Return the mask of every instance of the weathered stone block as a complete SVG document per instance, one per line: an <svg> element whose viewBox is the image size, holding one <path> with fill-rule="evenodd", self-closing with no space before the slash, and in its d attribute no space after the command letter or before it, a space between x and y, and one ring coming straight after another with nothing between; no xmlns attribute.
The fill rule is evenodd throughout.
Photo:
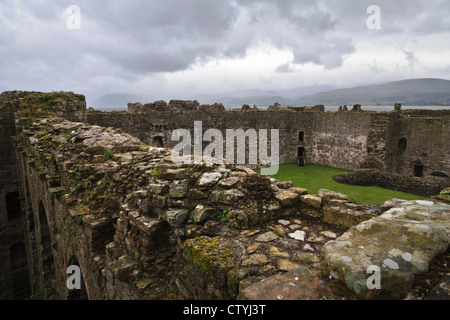
<svg viewBox="0 0 450 320"><path fill-rule="evenodd" d="M358 209L358 207L351 207L344 203L330 203L324 205L323 210L323 221L330 224L345 228L349 228L371 218L376 217L375 213L361 209Z"/></svg>
<svg viewBox="0 0 450 320"><path fill-rule="evenodd" d="M233 257L233 244L220 237L211 238L204 236L196 238L186 240L184 244L183 253L187 260L199 271L206 277L215 283L218 287L227 288L228 273L234 269Z"/></svg>
<svg viewBox="0 0 450 320"><path fill-rule="evenodd" d="M322 199L323 198L312 195L301 195L300 197L300 201L299 210L305 217L309 217L311 218L318 219L322 218L323 215L322 210Z"/></svg>
<svg viewBox="0 0 450 320"><path fill-rule="evenodd" d="M278 188L283 189L288 189L294 187L294 184L290 181L281 181L283 182L278 182L275 184Z"/></svg>
<svg viewBox="0 0 450 320"><path fill-rule="evenodd" d="M223 175L219 172L205 172L200 178L198 182L198 186L201 187L207 187L215 185L219 180L222 176Z"/></svg>
<svg viewBox="0 0 450 320"><path fill-rule="evenodd" d="M267 232L260 235L255 238L255 241L265 243L273 241L279 238L274 232L270 231Z"/></svg>
<svg viewBox="0 0 450 320"><path fill-rule="evenodd" d="M219 181L218 186L222 188L232 188L236 186L240 181L241 180L237 177L230 177L223 179Z"/></svg>
<svg viewBox="0 0 450 320"><path fill-rule="evenodd" d="M355 200L350 196L340 193L325 189L321 189L317 192L319 196L328 200L334 199L341 200L344 202L355 202Z"/></svg>
<svg viewBox="0 0 450 320"><path fill-rule="evenodd" d="M270 179L268 176L261 175L255 172L251 171L244 177L243 182L243 187L249 190L250 191L256 191L267 190L267 189L270 185L271 184Z"/></svg>
<svg viewBox="0 0 450 320"><path fill-rule="evenodd" d="M154 195L151 200L150 208L165 208L167 203L167 196L158 195Z"/></svg>
<svg viewBox="0 0 450 320"><path fill-rule="evenodd" d="M181 198L185 197L188 190L189 182L190 181L186 179L184 180L177 180L173 182L170 188L169 193L169 197L176 198Z"/></svg>
<svg viewBox="0 0 450 320"><path fill-rule="evenodd" d="M220 211L211 207L203 205L204 204L198 204L195 208L193 212L192 217L195 223L200 223L212 218L217 215Z"/></svg>
<svg viewBox="0 0 450 320"><path fill-rule="evenodd" d="M238 299L253 300L333 300L338 298L332 292L329 286L321 279L320 275L309 269L303 266L295 269L291 269L295 267L295 263L282 260L281 265L284 269L291 271L264 279L244 288L239 292Z"/></svg>
<svg viewBox="0 0 450 320"><path fill-rule="evenodd" d="M188 210L184 209L170 209L172 210L168 210L165 214L165 219L170 225L174 227L178 227L185 223L189 215L189 214Z"/></svg>
<svg viewBox="0 0 450 320"><path fill-rule="evenodd" d="M128 282L131 278L131 272L136 265L136 263L133 259L133 258L127 255L123 255L119 259L112 262L108 265L108 267L111 271L114 277L115 278L123 282Z"/></svg>
<svg viewBox="0 0 450 320"><path fill-rule="evenodd" d="M335 240L326 243L323 249L322 258L325 268L330 275L341 282L359 298L366 299L374 298L391 299L403 299L408 292L417 276L428 271L430 265L435 258L448 250L450 242L450 221L448 213L450 209L450 205L435 203L428 201L414 201L401 204L400 208L392 208L380 216L371 219L354 226ZM371 265L379 268L380 290L368 290L367 281L370 275L366 272Z"/></svg>
<svg viewBox="0 0 450 320"><path fill-rule="evenodd" d="M294 205L298 202L299 198L299 194L289 191L285 190L287 191L283 191L275 195L276 198L280 203L282 207L286 207Z"/></svg>
<svg viewBox="0 0 450 320"><path fill-rule="evenodd" d="M298 187L293 187L289 188L289 190L300 195L306 195L308 193L307 189Z"/></svg>
<svg viewBox="0 0 450 320"><path fill-rule="evenodd" d="M300 202L310 207L317 209L321 209L322 205L322 198L312 195L303 195L301 196L300 197Z"/></svg>
<svg viewBox="0 0 450 320"><path fill-rule="evenodd" d="M229 190L216 190L211 193L210 200L213 203L225 204L230 205L235 204L238 200L240 198L244 196L244 194L240 191L236 189L233 189Z"/></svg>
<svg viewBox="0 0 450 320"><path fill-rule="evenodd" d="M161 176L163 179L172 180L180 180L189 179L194 171L190 168L180 168L178 169L168 169L162 172Z"/></svg>
<svg viewBox="0 0 450 320"><path fill-rule="evenodd" d="M158 195L163 195L168 193L169 191L169 184L166 182L156 182L154 183L150 183L148 186L148 191L153 194Z"/></svg>

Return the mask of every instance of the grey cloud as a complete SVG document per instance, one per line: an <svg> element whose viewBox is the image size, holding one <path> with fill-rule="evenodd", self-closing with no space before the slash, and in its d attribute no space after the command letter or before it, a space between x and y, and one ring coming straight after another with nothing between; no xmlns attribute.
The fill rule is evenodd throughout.
<svg viewBox="0 0 450 320"><path fill-rule="evenodd" d="M249 0L235 1L231 0L109 1L68 0L26 1L5 0L0 3L0 68L2 72L0 87L10 89L18 84L59 86L78 83L82 86L100 86L103 78L105 83L132 84L146 77L152 77L156 74L186 70L198 62L206 62L212 59L244 57L248 49L258 42L264 42L293 52L293 59L290 63L278 65L277 72L293 71L293 64L313 63L329 69L342 67L344 59L356 51L355 40L371 37L385 37L392 34L413 39L417 36L450 31L450 7L447 0L434 0L426 2L418 0L377 0L382 16L382 31L373 33L366 28L367 7L375 2L371 0L352 1L348 0L278 0ZM81 30L68 30L65 26L64 10L71 4L80 5L82 21ZM405 51L405 56L414 64L414 52ZM31 76L26 74L39 69L40 74Z"/></svg>
<svg viewBox="0 0 450 320"><path fill-rule="evenodd" d="M277 72L282 73L286 73L295 72L295 71L292 67L290 63L286 62L279 65L275 70Z"/></svg>

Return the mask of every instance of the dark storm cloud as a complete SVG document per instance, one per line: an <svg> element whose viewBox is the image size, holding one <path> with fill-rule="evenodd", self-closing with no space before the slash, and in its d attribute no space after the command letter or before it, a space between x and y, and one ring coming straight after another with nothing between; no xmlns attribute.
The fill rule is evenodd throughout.
<svg viewBox="0 0 450 320"><path fill-rule="evenodd" d="M80 6L86 16L113 45L113 52L106 47L96 48L97 52L101 54L130 71L144 74L154 72L171 72L186 69L199 58L213 56L220 53L221 41L234 22L236 15L236 9L227 1L207 1L197 0L191 1L180 0L164 1L142 1L138 3L131 1L114 1L112 5L103 6L98 3L94 4L90 1L83 1Z"/></svg>

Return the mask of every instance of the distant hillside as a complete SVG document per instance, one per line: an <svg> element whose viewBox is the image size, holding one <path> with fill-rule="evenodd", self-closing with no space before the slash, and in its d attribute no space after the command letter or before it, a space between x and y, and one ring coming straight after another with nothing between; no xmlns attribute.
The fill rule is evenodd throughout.
<svg viewBox="0 0 450 320"><path fill-rule="evenodd" d="M244 104L262 106L266 106L273 105L276 101L282 105L291 105L294 101L278 96L248 96L250 97L236 98L224 98L220 101L226 106L241 106Z"/></svg>
<svg viewBox="0 0 450 320"><path fill-rule="evenodd" d="M242 90L212 94L202 94L191 98L199 101L200 103L211 104L217 102L223 103L226 106L241 106L244 104L262 106L272 105L277 102L285 106L294 105L294 102L301 97L308 94L312 94L335 88L327 85L321 85L319 86L297 87L295 88L279 90L264 90L256 89Z"/></svg>
<svg viewBox="0 0 450 320"><path fill-rule="evenodd" d="M363 86L345 89L340 89L304 96L297 100L295 104L298 106L322 104L330 106L360 104L369 106L384 105L392 105L397 102L407 105L423 105L450 106L450 81L442 79L411 79L378 85Z"/></svg>
<svg viewBox="0 0 450 320"><path fill-rule="evenodd" d="M133 102L147 102L151 100L138 96L130 94L122 93L110 93L104 95L95 101L87 107L92 107L96 109L126 109L128 103Z"/></svg>

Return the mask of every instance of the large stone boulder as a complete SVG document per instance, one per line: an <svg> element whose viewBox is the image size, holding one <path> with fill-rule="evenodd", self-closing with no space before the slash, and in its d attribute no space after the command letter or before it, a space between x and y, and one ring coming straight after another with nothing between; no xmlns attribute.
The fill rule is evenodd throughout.
<svg viewBox="0 0 450 320"><path fill-rule="evenodd" d="M324 269L332 277L339 280L359 298L366 299L374 298L391 299L403 299L412 286L416 277L427 272L434 259L448 250L450 242L450 205L417 200L401 202L400 207L392 208L380 216L370 219L350 228L347 232L338 238L325 244L322 254Z"/></svg>
<svg viewBox="0 0 450 320"><path fill-rule="evenodd" d="M240 291L238 299L249 300L333 300L337 298L332 292L329 287L320 277L320 275L306 267L302 266L285 273L273 276L257 282Z"/></svg>

